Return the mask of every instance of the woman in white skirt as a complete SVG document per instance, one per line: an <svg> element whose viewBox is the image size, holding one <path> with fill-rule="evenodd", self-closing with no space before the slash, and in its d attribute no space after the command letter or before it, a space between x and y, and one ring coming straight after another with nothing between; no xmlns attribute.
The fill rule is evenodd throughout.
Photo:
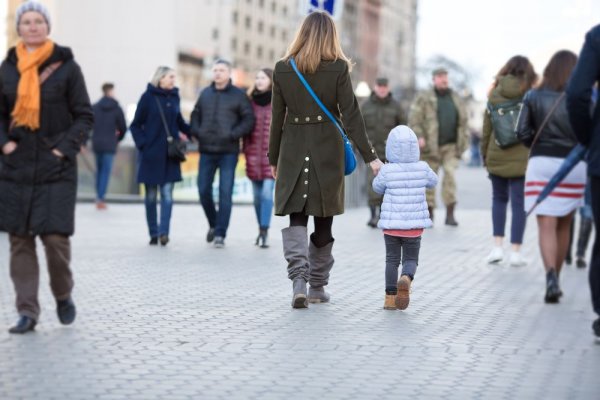
<svg viewBox="0 0 600 400"><path fill-rule="evenodd" d="M570 151L577 145L577 140L572 130L568 117L564 93L571 72L577 61L577 56L570 51L562 50L553 55L544 71L542 80L538 88L531 90L525 95L517 126L517 136L531 150L525 178L525 208L528 212L533 206L538 196L551 178L557 171ZM559 284L559 275L568 250L571 222L575 211L582 205L586 180L586 164L581 161L533 212L537 218L539 237L539 244L546 273L546 288L545 303L557 303L562 294Z"/></svg>

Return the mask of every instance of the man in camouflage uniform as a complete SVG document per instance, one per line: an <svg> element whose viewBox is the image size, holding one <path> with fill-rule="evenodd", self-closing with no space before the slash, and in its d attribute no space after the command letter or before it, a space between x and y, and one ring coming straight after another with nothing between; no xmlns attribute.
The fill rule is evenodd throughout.
<svg viewBox="0 0 600 400"><path fill-rule="evenodd" d="M406 118L400 107L399 103L393 98L390 91L388 79L383 77L375 79L377 80L370 98L363 105L361 109L369 139L382 161L385 162L385 145L390 131L395 127L402 124L406 124ZM367 225L374 228L377 226L383 196L374 192L372 188L372 184L374 177L372 171L368 168L368 182L367 189L369 196L368 202L371 214L371 217Z"/></svg>
<svg viewBox="0 0 600 400"><path fill-rule="evenodd" d="M454 216L454 211L456 203L456 187L454 174L461 156L467 147L468 141L467 112L459 96L448 87L448 71L443 68L438 68L433 71L433 88L419 94L412 105L409 115L409 125L418 137L421 150L421 159L427 162L436 173L441 166L443 170L442 197L447 209L445 224L453 226L458 226ZM435 206L435 189L427 189L427 200L432 220Z"/></svg>

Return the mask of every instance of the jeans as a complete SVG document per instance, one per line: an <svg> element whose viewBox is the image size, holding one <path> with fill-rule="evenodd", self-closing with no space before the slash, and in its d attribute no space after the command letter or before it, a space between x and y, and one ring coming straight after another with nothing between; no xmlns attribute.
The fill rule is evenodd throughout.
<svg viewBox="0 0 600 400"><path fill-rule="evenodd" d="M481 138L479 136L472 134L470 138L470 150L471 156L468 166L481 166L482 164L480 149Z"/></svg>
<svg viewBox="0 0 600 400"><path fill-rule="evenodd" d="M490 174L488 175L492 182L493 194L492 214L493 228L493 236L504 237L508 201L510 196L512 213L511 232L511 244L522 244L526 221L526 213L524 210L524 177L518 178L505 178Z"/></svg>
<svg viewBox="0 0 600 400"><path fill-rule="evenodd" d="M198 182L198 186L200 201L211 228L215 229L215 236L225 237L228 228L232 207L232 199L236 165L238 161L238 153L221 153L217 154L205 153L201 153L199 165ZM217 212L214 202L212 186L217 169L219 169L219 208Z"/></svg>
<svg viewBox="0 0 600 400"><path fill-rule="evenodd" d="M273 179L252 181L254 198L254 206L260 229L268 229L270 225L271 215L272 217L274 181Z"/></svg>
<svg viewBox="0 0 600 400"><path fill-rule="evenodd" d="M104 152L95 152L96 164L96 184L97 200L103 201L107 190L111 173L114 156L114 153Z"/></svg>
<svg viewBox="0 0 600 400"><path fill-rule="evenodd" d="M173 203L173 198L172 198L174 183L167 183L162 185L149 185L145 184L145 201L146 215L149 232L151 238L166 235L168 237ZM157 196L160 189L160 224L157 223Z"/></svg>
<svg viewBox="0 0 600 400"><path fill-rule="evenodd" d="M596 314L600 317L600 235L596 234L596 237L592 252L592 256L590 264L589 281L591 291L593 308ZM600 177L592 176L589 180L591 188L591 202L593 210L594 223L596 231L600 226Z"/></svg>
<svg viewBox="0 0 600 400"><path fill-rule="evenodd" d="M421 237L410 238L404 237L398 237L384 234L384 238L386 247L386 262L385 279L386 293L397 293L398 268L402 262L402 275L406 275L413 279L417 269L420 247Z"/></svg>

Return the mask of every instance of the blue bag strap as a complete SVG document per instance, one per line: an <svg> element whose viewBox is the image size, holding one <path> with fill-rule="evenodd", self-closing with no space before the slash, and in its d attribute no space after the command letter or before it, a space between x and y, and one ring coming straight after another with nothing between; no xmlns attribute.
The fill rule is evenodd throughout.
<svg viewBox="0 0 600 400"><path fill-rule="evenodd" d="M349 139L341 127L338 122L331 113L324 105L315 93L304 77L298 69L296 64L294 58L290 58L290 63L295 72L302 83L306 89L325 114L334 124L340 133L343 139L346 141Z"/></svg>

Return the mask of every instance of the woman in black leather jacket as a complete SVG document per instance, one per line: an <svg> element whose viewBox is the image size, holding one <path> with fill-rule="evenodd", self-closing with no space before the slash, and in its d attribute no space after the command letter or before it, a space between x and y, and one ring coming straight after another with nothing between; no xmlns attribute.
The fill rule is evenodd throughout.
<svg viewBox="0 0 600 400"><path fill-rule="evenodd" d="M518 120L516 133L519 138L530 150L530 156L526 173L525 192L525 209L530 210L538 196L572 149L576 146L577 142L568 118L564 93L570 74L577 61L577 56L570 51L562 50L554 54L543 73L543 79L538 88L530 91L525 95L522 108ZM558 277L568 249L571 223L575 210L582 205L586 179L586 164L581 161L534 211L537 217L539 236L539 243L547 279L545 301L549 303L556 303L562 295Z"/></svg>

